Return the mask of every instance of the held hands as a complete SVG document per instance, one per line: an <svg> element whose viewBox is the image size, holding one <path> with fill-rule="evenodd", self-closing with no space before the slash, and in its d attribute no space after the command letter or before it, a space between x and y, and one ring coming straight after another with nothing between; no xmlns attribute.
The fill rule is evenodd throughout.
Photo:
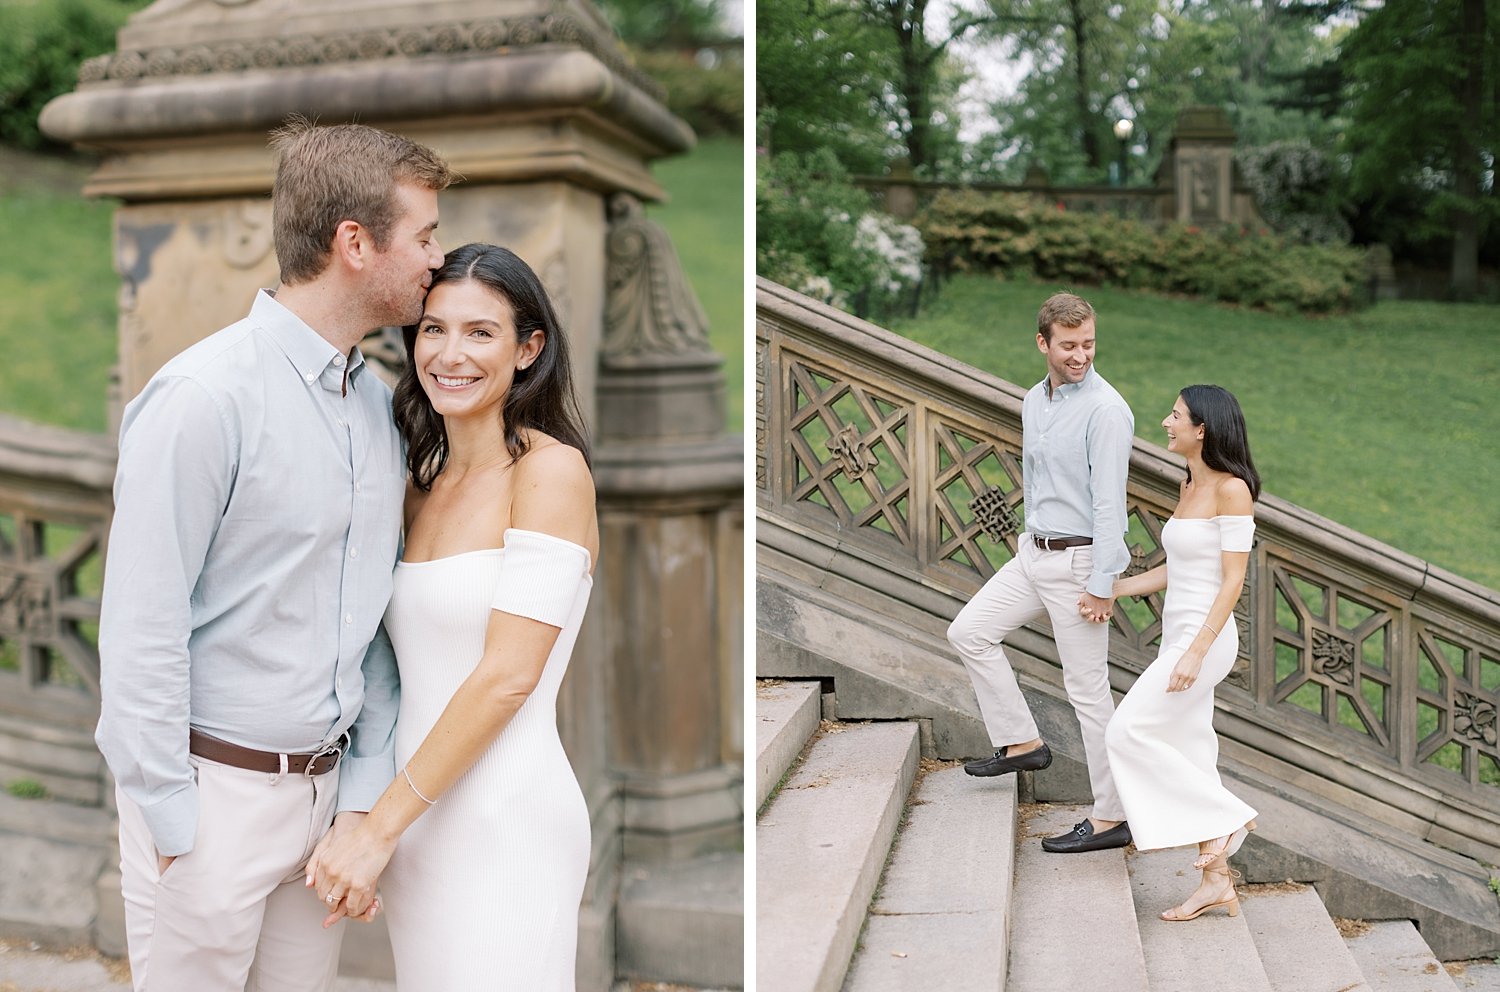
<svg viewBox="0 0 1500 992"><path fill-rule="evenodd" d="M371 922L381 909L376 886L378 879L394 852L394 842L383 842L362 824L367 814L347 811L337 815L330 829L317 844L306 868L306 886L316 888L316 893L330 913L323 923L325 929L345 916L364 922Z"/></svg>
<svg viewBox="0 0 1500 992"><path fill-rule="evenodd" d="M1078 603L1080 615L1087 621L1097 623L1107 623L1111 620L1114 598L1099 598L1085 591L1079 598Z"/></svg>
<svg viewBox="0 0 1500 992"><path fill-rule="evenodd" d="M1188 690L1197 682L1205 651L1194 645L1188 647L1180 657L1169 678L1167 693L1176 692Z"/></svg>

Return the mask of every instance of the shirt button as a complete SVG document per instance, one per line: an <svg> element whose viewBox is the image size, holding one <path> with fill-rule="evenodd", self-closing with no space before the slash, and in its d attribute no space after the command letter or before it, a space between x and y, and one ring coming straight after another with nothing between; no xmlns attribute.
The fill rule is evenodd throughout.
<svg viewBox="0 0 1500 992"><path fill-rule="evenodd" d="M309 372L304 375L305 382L311 383L315 381L318 375L314 372Z"/></svg>
<svg viewBox="0 0 1500 992"><path fill-rule="evenodd" d="M334 358L333 363L336 367L342 367L345 363L345 359L343 355L339 355Z"/></svg>
<svg viewBox="0 0 1500 992"><path fill-rule="evenodd" d="M344 619L346 625L352 625L353 619L352 614L346 614Z"/></svg>
<svg viewBox="0 0 1500 992"><path fill-rule="evenodd" d="M359 553L357 548L351 548L349 554L351 559L357 559Z"/></svg>

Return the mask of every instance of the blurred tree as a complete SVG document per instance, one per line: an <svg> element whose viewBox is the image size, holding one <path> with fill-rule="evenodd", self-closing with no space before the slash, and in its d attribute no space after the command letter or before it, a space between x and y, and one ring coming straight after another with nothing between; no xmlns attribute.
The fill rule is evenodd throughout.
<svg viewBox="0 0 1500 992"><path fill-rule="evenodd" d="M44 104L76 86L78 66L88 58L114 50L116 32L130 14L146 6L151 0L51 0L37 3L0 2L0 142L29 149L58 147L38 131L36 120Z"/></svg>
<svg viewBox="0 0 1500 992"><path fill-rule="evenodd" d="M918 175L932 177L943 174L962 158L954 100L967 71L950 53L953 42L994 19L993 13L974 0L948 5L946 22L939 29L933 0L765 0L757 6L757 104L763 130L774 151L806 152L830 146L851 172L878 171L895 158L904 158Z"/></svg>
<svg viewBox="0 0 1500 992"><path fill-rule="evenodd" d="M895 72L894 55L886 38L856 19L830 16L840 0L759 0L756 11L756 68L758 141L773 155L788 153L806 155L827 148L852 173L880 173L900 151L887 111L887 90Z"/></svg>
<svg viewBox="0 0 1500 992"><path fill-rule="evenodd" d="M1099 182L1118 145L1110 130L1116 119L1130 116L1136 125L1130 142L1140 154L1134 176L1151 176L1162 158L1181 109L1198 103L1225 107L1243 144L1298 138L1331 145L1333 128L1321 115L1279 101L1300 82L1286 77L1332 55L1331 43L1314 33L1315 19L1295 15L1285 4L1247 0L991 0L999 14L996 29L1013 39L1019 55L1033 65L1016 94L996 107L1021 156L1044 167L1056 182Z"/></svg>
<svg viewBox="0 0 1500 992"><path fill-rule="evenodd" d="M1472 298L1477 290L1479 247L1485 226L1500 212L1494 181L1495 154L1500 151L1500 122L1497 118L1497 92L1500 88L1500 0L1436 0L1426 3L1392 3L1369 12L1348 36L1339 56L1349 99L1345 146L1351 158L1353 190L1379 206L1407 195L1412 188L1425 192L1427 222L1451 231L1450 288L1456 298Z"/></svg>
<svg viewBox="0 0 1500 992"><path fill-rule="evenodd" d="M725 0L595 0L624 43L645 50L692 49L743 37L743 23L735 24L728 16Z"/></svg>

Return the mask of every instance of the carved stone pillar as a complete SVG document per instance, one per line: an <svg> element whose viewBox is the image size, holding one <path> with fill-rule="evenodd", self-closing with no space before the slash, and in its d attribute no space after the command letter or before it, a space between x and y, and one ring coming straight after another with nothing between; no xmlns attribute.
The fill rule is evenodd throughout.
<svg viewBox="0 0 1500 992"><path fill-rule="evenodd" d="M608 242L608 300L598 386L600 427L597 472L606 554L600 558L612 615L620 624L610 630L611 767L623 777L625 862L659 863L737 846L740 841L742 760L737 724L741 674L742 446L739 438L725 435L722 361L707 341L705 317L664 230L645 218L638 198L623 192L611 198Z"/></svg>
<svg viewBox="0 0 1500 992"><path fill-rule="evenodd" d="M1258 226L1263 223L1254 204L1253 195L1244 182L1234 161L1235 134L1225 111L1213 106L1186 107L1179 115L1168 153L1158 174L1157 185L1172 188L1171 210L1164 219L1207 228L1232 223Z"/></svg>
<svg viewBox="0 0 1500 992"><path fill-rule="evenodd" d="M441 241L447 248L478 239L510 246L539 272L572 336L580 400L597 436L613 417L621 425L656 404L656 418L676 423L683 378L673 374L634 380L644 391L666 390L601 416L598 371L604 335L607 201L616 192L651 201L663 196L647 163L692 147L692 132L663 106L661 88L629 64L597 9L587 0L158 0L120 29L117 51L84 64L78 89L47 106L40 123L51 136L103 153L85 192L116 197L115 260L121 278L120 395L127 402L167 359L198 339L246 314L256 289L277 284L268 195L275 168L266 133L295 112L326 124L357 120L409 136L436 149L466 180L441 194ZM654 746L618 729L640 726L636 698L605 689L649 661L628 656L639 617L653 606L623 574L592 606L558 704L561 733L591 809L594 850L580 928L579 988L605 990L615 978L614 921L627 810L639 801L622 788L615 768L658 767L662 762L613 755L618 743L669 752L678 766L700 772L723 763L698 759L706 735L716 739L725 704L674 722L656 720L643 732L671 739ZM697 571L672 575L675 608L716 585L701 573L721 567L723 535L684 516L650 510L640 526L606 529L603 569L617 569L627 561L695 562ZM680 497L664 494L659 450L600 444L606 514L637 497L655 508ZM723 652L680 625L657 635L677 644L689 639L705 665L716 665ZM383 358L400 360L400 350L374 338L366 344ZM379 939L379 928L357 928L348 945Z"/></svg>

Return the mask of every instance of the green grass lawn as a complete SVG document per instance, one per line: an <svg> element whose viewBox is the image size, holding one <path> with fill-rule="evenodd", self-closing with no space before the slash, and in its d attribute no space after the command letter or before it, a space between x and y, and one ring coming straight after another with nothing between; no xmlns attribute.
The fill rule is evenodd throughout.
<svg viewBox="0 0 1500 992"><path fill-rule="evenodd" d="M1236 394L1246 414L1254 457L1267 491L1492 588L1500 588L1500 397L1500 306L1389 301L1349 315L1318 318L1287 317L1113 289L1078 288L1098 311L1097 369L1123 394L1135 413L1137 436L1164 445L1160 423L1182 386L1215 382ZM972 274L954 279L917 319L896 321L894 331L1023 386L1039 382L1046 368L1035 344L1035 315L1043 299L1061 286Z"/></svg>
<svg viewBox="0 0 1500 992"><path fill-rule="evenodd" d="M708 315L711 342L725 359L728 428L733 432L743 429L743 374L745 349L744 272L744 224L743 143L719 137L703 140L689 155L656 163L653 172L672 197L668 204L650 208L647 213L664 226L671 236L688 277Z"/></svg>
<svg viewBox="0 0 1500 992"><path fill-rule="evenodd" d="M107 428L106 386L117 355L117 278L110 263L113 202L86 200L77 194L89 170L79 162L0 149L0 230L6 233L6 247L0 258L0 339L6 346L0 368L0 412L83 430L101 431ZM655 174L673 197L671 203L649 211L673 236L689 278L709 315L713 345L726 357L729 430L742 429L743 311L743 172L740 142L721 138L704 141L691 154L657 164Z"/></svg>

